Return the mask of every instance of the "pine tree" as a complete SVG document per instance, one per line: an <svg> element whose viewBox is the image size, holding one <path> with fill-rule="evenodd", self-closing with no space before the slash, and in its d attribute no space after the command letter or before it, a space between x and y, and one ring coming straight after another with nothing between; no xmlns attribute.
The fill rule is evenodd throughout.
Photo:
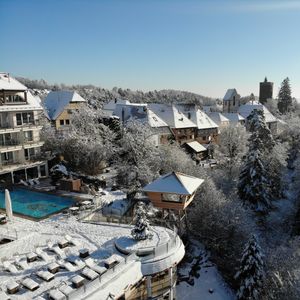
<svg viewBox="0 0 300 300"><path fill-rule="evenodd" d="M240 268L238 272L236 273L235 278L239 283L239 288L237 292L237 298L240 300L258 300L262 287L265 276L264 272L264 268L263 257L260 246L259 246L255 235L252 235L245 247L242 255Z"/></svg>
<svg viewBox="0 0 300 300"><path fill-rule="evenodd" d="M135 240L145 240L152 237L152 233L150 231L150 227L149 222L147 216L147 212L145 204L142 202L138 202L134 217L135 225L131 232L132 235Z"/></svg>
<svg viewBox="0 0 300 300"><path fill-rule="evenodd" d="M261 143L259 146L259 150L263 152L263 151L268 150L266 151L271 151L275 144L272 134L265 121L265 117L263 111L258 109L254 109L248 117L247 119L247 123L248 129L251 133L255 132L259 133L258 134L259 139L260 137Z"/></svg>
<svg viewBox="0 0 300 300"><path fill-rule="evenodd" d="M260 150L262 142L257 131L254 131L249 139L249 149L240 173L239 181L238 186L238 193L240 198L244 203L249 205L253 209L257 212L265 214L272 208L271 200L272 198L272 194L270 186L271 180L268 172L265 167L263 163L263 156Z"/></svg>
<svg viewBox="0 0 300 300"><path fill-rule="evenodd" d="M280 112L284 114L288 112L291 108L292 104L291 87L290 88L289 77L285 78L281 84L281 86L278 95L278 108Z"/></svg>

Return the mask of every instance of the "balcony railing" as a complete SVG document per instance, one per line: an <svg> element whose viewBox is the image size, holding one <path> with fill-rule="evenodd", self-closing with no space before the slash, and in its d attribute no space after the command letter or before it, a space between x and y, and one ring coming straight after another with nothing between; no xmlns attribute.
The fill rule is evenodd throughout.
<svg viewBox="0 0 300 300"><path fill-rule="evenodd" d="M11 140L9 141L0 141L0 147L7 147L21 145L21 142L17 140Z"/></svg>
<svg viewBox="0 0 300 300"><path fill-rule="evenodd" d="M36 120L32 121L28 123L23 123L19 125L16 125L8 123L1 123L0 126L0 130L7 129L13 129L17 128L18 129L24 127L29 127L40 126L42 125L40 121L41 120Z"/></svg>

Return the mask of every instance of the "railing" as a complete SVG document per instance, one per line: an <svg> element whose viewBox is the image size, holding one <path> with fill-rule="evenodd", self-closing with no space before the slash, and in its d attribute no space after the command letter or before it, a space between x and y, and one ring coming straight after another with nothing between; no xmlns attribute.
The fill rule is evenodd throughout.
<svg viewBox="0 0 300 300"><path fill-rule="evenodd" d="M168 232L170 236L170 240L167 242L156 247L148 247L140 248L135 252L137 256L142 256L146 254L147 254L147 259L156 257L170 252L171 250L173 253L174 248L175 248L182 243L178 235L177 234L170 231L168 231Z"/></svg>
<svg viewBox="0 0 300 300"><path fill-rule="evenodd" d="M21 141L17 140L12 140L8 141L0 141L0 147L5 147L14 146L21 145Z"/></svg>
<svg viewBox="0 0 300 300"><path fill-rule="evenodd" d="M29 127L42 126L42 124L40 120L38 118L37 120L33 120L27 123L23 123L18 125L19 124L15 125L10 123L4 123L0 124L0 130L7 129L13 129L11 130L17 129L21 129L23 127Z"/></svg>

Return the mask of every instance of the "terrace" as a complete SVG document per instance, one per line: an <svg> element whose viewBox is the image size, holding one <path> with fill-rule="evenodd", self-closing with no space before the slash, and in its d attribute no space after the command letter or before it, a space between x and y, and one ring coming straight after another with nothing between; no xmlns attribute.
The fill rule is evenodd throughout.
<svg viewBox="0 0 300 300"><path fill-rule="evenodd" d="M16 218L10 223L0 226L0 235L7 237L9 231L14 235L11 242L0 246L0 257L2 261L0 271L0 288L5 296L13 294L12 299L78 299L82 298L91 300L98 299L105 299L113 294L115 299L129 292L130 288L147 276L161 272L177 264L182 258L184 254L184 247L180 239L172 231L159 227L154 228L154 237L151 241L137 242L130 237L131 227L127 225L117 226L97 225L78 222L75 217L67 217L59 215L40 222Z"/></svg>

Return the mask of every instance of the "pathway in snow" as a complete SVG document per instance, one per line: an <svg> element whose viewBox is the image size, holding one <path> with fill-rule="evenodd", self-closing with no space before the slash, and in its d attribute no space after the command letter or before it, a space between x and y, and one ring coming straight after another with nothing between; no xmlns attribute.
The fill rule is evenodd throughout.
<svg viewBox="0 0 300 300"><path fill-rule="evenodd" d="M181 281L177 286L177 298L180 300L234 300L235 298L232 292L223 280L216 267L209 261L207 252L206 252L201 244L196 241L192 241L191 246L186 255L185 262L180 265L178 269L178 281Z"/></svg>

